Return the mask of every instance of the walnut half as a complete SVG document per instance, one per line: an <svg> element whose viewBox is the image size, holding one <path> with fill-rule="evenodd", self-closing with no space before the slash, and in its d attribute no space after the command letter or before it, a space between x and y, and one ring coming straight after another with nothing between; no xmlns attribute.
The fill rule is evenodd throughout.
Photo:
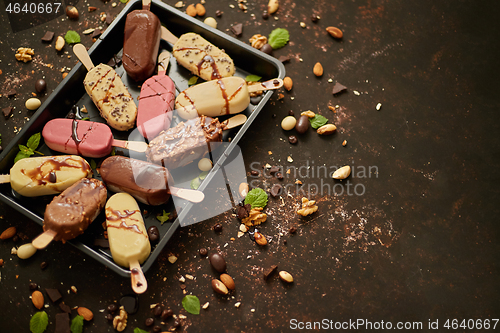
<svg viewBox="0 0 500 333"><path fill-rule="evenodd" d="M264 213L262 213L263 208L261 207L255 207L254 209L253 207L249 213L249 216L243 219L242 221L245 225L249 227L259 225L267 220L267 215Z"/></svg>
<svg viewBox="0 0 500 333"><path fill-rule="evenodd" d="M249 40L249 41L251 44L251 46L257 49L261 49L267 42L267 37L263 36L260 34L254 34Z"/></svg>
<svg viewBox="0 0 500 333"><path fill-rule="evenodd" d="M318 210L318 206L314 204L316 203L315 200L311 200L310 202L307 198L303 197L302 200L302 208L296 212L300 215L302 216L306 216L311 214L317 211Z"/></svg>
<svg viewBox="0 0 500 333"><path fill-rule="evenodd" d="M127 320L128 316L126 311L125 311L123 306L121 306L120 309L119 315L115 316L113 320L113 326L117 331L121 332L126 328L127 324Z"/></svg>
<svg viewBox="0 0 500 333"><path fill-rule="evenodd" d="M30 48L27 48L21 47L17 49L17 53L15 55L16 59L19 61L27 62L32 60L32 57L30 56L34 55L34 50Z"/></svg>

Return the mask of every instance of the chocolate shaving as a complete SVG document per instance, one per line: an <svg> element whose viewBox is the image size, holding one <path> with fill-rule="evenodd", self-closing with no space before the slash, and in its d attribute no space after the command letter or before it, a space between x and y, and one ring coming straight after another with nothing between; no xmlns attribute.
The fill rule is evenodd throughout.
<svg viewBox="0 0 500 333"><path fill-rule="evenodd" d="M54 32L50 31L46 31L44 36L40 39L44 42L51 42L54 36Z"/></svg>
<svg viewBox="0 0 500 333"><path fill-rule="evenodd" d="M242 22L237 24L233 25L231 28L232 33L236 36L238 37L239 36L242 34L243 26Z"/></svg>
<svg viewBox="0 0 500 333"><path fill-rule="evenodd" d="M11 106L7 107L6 107L2 109L2 111L5 117L6 118L10 117L12 113L13 109L13 107L9 107Z"/></svg>
<svg viewBox="0 0 500 333"><path fill-rule="evenodd" d="M275 272L278 266L276 265L272 265L272 266L263 272L263 276L264 280L268 280L268 279L273 273L274 272Z"/></svg>
<svg viewBox="0 0 500 333"><path fill-rule="evenodd" d="M347 87L337 82L334 86L333 89L332 93L334 94L334 95L346 90L347 88Z"/></svg>
<svg viewBox="0 0 500 333"><path fill-rule="evenodd" d="M63 297L57 289L50 289L46 288L45 290L47 294L53 303L55 303Z"/></svg>

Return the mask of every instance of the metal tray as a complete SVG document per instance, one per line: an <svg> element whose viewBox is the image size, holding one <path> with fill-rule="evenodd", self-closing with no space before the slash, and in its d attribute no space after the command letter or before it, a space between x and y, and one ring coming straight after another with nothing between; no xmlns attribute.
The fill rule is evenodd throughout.
<svg viewBox="0 0 500 333"><path fill-rule="evenodd" d="M270 97L273 91L267 91L257 105L251 105L242 113L248 116L247 122L241 127L224 132L222 145L212 151L211 156L214 167L198 188L205 193L205 200L199 204L193 204L179 200L170 200L166 205L156 206L140 205L147 228L155 224L160 230L160 241L152 247L151 256L141 265L144 273L150 268L167 242L179 226L211 217L216 212L222 213L233 207L238 187L233 185L246 180L244 165L237 144ZM285 69L281 62L218 30L212 28L168 5L154 0L151 4L151 11L158 16L162 24L176 36L189 32L195 32L225 51L235 62L236 70L235 76L244 77L249 74L259 75L265 80L285 77ZM85 92L82 82L88 70L79 62L36 112L22 130L0 155L0 174L8 174L18 150L18 144L25 144L30 136L41 131L45 123L54 118L64 118L70 112L73 105L86 106L91 121L105 122L98 114L97 109ZM107 63L122 51L124 27L127 13L142 8L142 2L138 0L129 2L123 10L97 41L90 47L89 53L94 64ZM108 249L94 245L95 239L104 238L102 224L106 220L102 213L82 235L68 242L125 278L130 275L130 271L118 265L113 261ZM39 197L35 200L19 196L12 191L9 184L1 184L0 189L0 199L4 202L39 224L43 226L43 216L46 205L52 200L52 196ZM192 74L187 70L177 65L172 57L167 73L175 83L178 93L188 87L188 81ZM185 167L173 171L176 186L188 188L191 180L201 174L195 162ZM121 64L115 68L134 98L140 94L140 86L128 78ZM172 212L178 207L183 207L175 221L161 224L155 217L163 211ZM134 131L124 133L113 130L114 139L134 139ZM47 148L42 139L38 151L48 155L59 154ZM162 40L160 44L160 51L165 50L171 51L172 45ZM128 151L121 151L117 148L117 152L128 156ZM177 121L174 116L173 127ZM95 177L99 178L98 174L94 173Z"/></svg>

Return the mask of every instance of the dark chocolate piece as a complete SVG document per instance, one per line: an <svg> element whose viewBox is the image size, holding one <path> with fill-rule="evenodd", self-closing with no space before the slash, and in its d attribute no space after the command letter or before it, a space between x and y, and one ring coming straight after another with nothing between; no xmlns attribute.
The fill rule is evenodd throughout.
<svg viewBox="0 0 500 333"><path fill-rule="evenodd" d="M62 313L57 313L55 319L55 333L71 333L70 324L70 318L68 313L64 312Z"/></svg>
<svg viewBox="0 0 500 333"><path fill-rule="evenodd" d="M200 250L199 248L199 254L202 256L207 256L208 252L209 251L205 248L201 248Z"/></svg>
<svg viewBox="0 0 500 333"><path fill-rule="evenodd" d="M270 173L272 174L277 172L281 169L277 166L272 166L269 170Z"/></svg>
<svg viewBox="0 0 500 333"><path fill-rule="evenodd" d="M347 87L337 82L334 86L332 91L332 95L333 93L334 95L339 93L347 89Z"/></svg>
<svg viewBox="0 0 500 333"><path fill-rule="evenodd" d="M271 267L263 272L263 276L264 280L266 280L271 276L273 272L275 272L278 266L276 265L272 265Z"/></svg>
<svg viewBox="0 0 500 333"><path fill-rule="evenodd" d="M102 33L100 29L95 29L92 34L91 37L92 38L98 38Z"/></svg>
<svg viewBox="0 0 500 333"><path fill-rule="evenodd" d="M2 111L5 117L6 118L10 117L13 111L13 107L9 106L10 107L6 107L2 109Z"/></svg>
<svg viewBox="0 0 500 333"><path fill-rule="evenodd" d="M54 36L54 32L50 31L46 31L44 36L40 39L44 42L51 42Z"/></svg>
<svg viewBox="0 0 500 333"><path fill-rule="evenodd" d="M107 15L106 18L106 23L109 25L113 22L114 18L110 15Z"/></svg>
<svg viewBox="0 0 500 333"><path fill-rule="evenodd" d="M234 35L238 37L239 36L242 34L243 26L243 24L241 23L237 23L239 24L236 24L231 27L231 31Z"/></svg>
<svg viewBox="0 0 500 333"><path fill-rule="evenodd" d="M282 187L280 184L274 184L271 189L270 192L273 197L276 197L281 193Z"/></svg>
<svg viewBox="0 0 500 333"><path fill-rule="evenodd" d="M282 63L286 63L290 61L290 56L285 56L283 55L279 57L278 60L282 62Z"/></svg>
<svg viewBox="0 0 500 333"><path fill-rule="evenodd" d="M62 296L58 290L59 289L52 289L46 288L45 290L47 294L53 303L55 303L62 298Z"/></svg>
<svg viewBox="0 0 500 333"><path fill-rule="evenodd" d="M240 206L238 207L237 218L241 220L249 216L249 212L242 206Z"/></svg>
<svg viewBox="0 0 500 333"><path fill-rule="evenodd" d="M64 312L70 314L71 312L71 308L63 302L62 301L59 305L60 309Z"/></svg>

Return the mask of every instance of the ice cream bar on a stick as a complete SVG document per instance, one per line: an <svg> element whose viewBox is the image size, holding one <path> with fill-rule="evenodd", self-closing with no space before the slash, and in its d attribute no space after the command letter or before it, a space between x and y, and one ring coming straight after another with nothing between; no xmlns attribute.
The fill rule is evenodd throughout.
<svg viewBox="0 0 500 333"><path fill-rule="evenodd" d="M95 68L83 44L76 44L73 48L74 53L86 68L88 72L84 80L84 86L86 91L99 110L101 115L112 128L122 131L128 130L134 127L137 115L137 108L132 97L120 78L113 68L105 64L99 64Z"/></svg>
<svg viewBox="0 0 500 333"><path fill-rule="evenodd" d="M6 183L10 182L12 189L21 195L28 197L59 194L79 180L92 176L92 170L88 163L79 156L61 155L59 156L49 156L25 158L17 161L11 169L9 175L0 175L0 183Z"/></svg>
<svg viewBox="0 0 500 333"><path fill-rule="evenodd" d="M250 102L250 93L254 92L280 88L283 84L282 79L273 79L268 81L247 85L245 79L237 77L228 77L226 78L213 80L195 85L185 90L178 95L175 102L175 106L180 117L184 119L191 119L203 115L213 117L239 113L246 109Z"/></svg>
<svg viewBox="0 0 500 333"><path fill-rule="evenodd" d="M232 76L235 72L235 68L233 60L224 52L212 44L196 33L187 33L178 38L171 33L169 30L162 26L161 29L161 38L173 44L173 48L172 53L178 63L196 75L207 81L219 78L228 77Z"/></svg>
<svg viewBox="0 0 500 333"><path fill-rule="evenodd" d="M147 259L150 254L151 248L144 222L138 205L134 198L129 194L125 193L116 193L107 200L105 211L107 231L110 249L114 261L119 265L125 267L130 268L131 274L132 289L138 294L144 293L147 289L147 283L140 265Z"/></svg>
<svg viewBox="0 0 500 333"><path fill-rule="evenodd" d="M140 10L135 10L127 14L124 32L123 55L122 59L124 68L130 77L136 81L142 81L148 78L153 74L156 64L156 59L158 52L160 41L160 31L161 23L157 16L150 11L150 6L151 0L142 0L143 8Z"/></svg>
<svg viewBox="0 0 500 333"><path fill-rule="evenodd" d="M166 203L172 195L179 197L192 202L201 202L204 198L203 192L190 189L185 189L174 187L172 177L167 169L158 165L144 161L120 156L110 156L103 161L100 167L99 172L110 191L117 192L125 192L131 195L140 202L151 205L160 205Z"/></svg>
<svg viewBox="0 0 500 333"><path fill-rule="evenodd" d="M137 127L142 136L149 140L157 136L161 131L169 128L172 120L172 113L175 103L175 86L173 81L165 74L170 60L170 52L164 51L158 56L158 74L146 80L142 86L139 101L137 120Z"/></svg>
<svg viewBox="0 0 500 333"><path fill-rule="evenodd" d="M146 151L146 156L149 162L161 165L168 169L174 169L178 167L184 166L205 155L210 151L211 142L218 142L222 141L222 131L242 124L246 120L246 116L238 114L237 119L225 121L221 124L218 119L203 116L185 121L178 124L178 125L160 133L157 137L151 140Z"/></svg>
<svg viewBox="0 0 500 333"><path fill-rule="evenodd" d="M105 204L107 196L107 191L105 186L100 180L84 178L63 191L60 195L56 196L47 206L45 211L43 227L44 233L34 239L32 243L35 248L39 249L43 249L53 240L65 242L74 238L82 234L99 214Z"/></svg>
<svg viewBox="0 0 500 333"><path fill-rule="evenodd" d="M138 141L126 141L114 139L111 130L106 124L102 123L63 118L59 118L51 120L45 124L42 133L45 142L50 149L63 153L81 155L86 157L97 158L103 157L109 155L114 147L118 147L144 153L147 148L147 143Z"/></svg>

